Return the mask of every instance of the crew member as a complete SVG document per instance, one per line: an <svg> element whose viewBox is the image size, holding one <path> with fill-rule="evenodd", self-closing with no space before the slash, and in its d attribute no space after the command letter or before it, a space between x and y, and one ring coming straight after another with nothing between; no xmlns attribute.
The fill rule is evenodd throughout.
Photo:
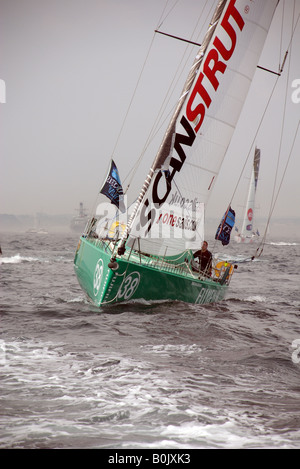
<svg viewBox="0 0 300 469"><path fill-rule="evenodd" d="M205 274L210 276L211 275L212 263L212 255L210 251L208 249L208 245L207 241L203 241L202 247L201 250L196 251L193 255L194 259L198 259L200 271L205 273Z"/></svg>

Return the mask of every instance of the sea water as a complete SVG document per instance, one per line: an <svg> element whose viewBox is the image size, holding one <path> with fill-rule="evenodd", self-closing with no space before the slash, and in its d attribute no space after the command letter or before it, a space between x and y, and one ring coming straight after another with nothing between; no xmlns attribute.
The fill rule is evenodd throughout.
<svg viewBox="0 0 300 469"><path fill-rule="evenodd" d="M255 448L300 448L300 298L299 291L300 241L294 238L269 242L258 259L251 261L255 247L234 245L229 252L238 262L226 299L218 304L196 305L177 302L131 302L98 309L88 301L79 286L72 266L79 236L68 233L50 234L1 233L2 256L0 261L1 289L1 334L0 339L1 399L0 448L40 448L158 449Z"/></svg>

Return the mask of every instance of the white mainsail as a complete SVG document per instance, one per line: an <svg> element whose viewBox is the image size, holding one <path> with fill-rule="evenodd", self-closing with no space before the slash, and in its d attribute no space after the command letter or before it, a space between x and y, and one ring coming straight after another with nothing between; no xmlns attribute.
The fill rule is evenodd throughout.
<svg viewBox="0 0 300 469"><path fill-rule="evenodd" d="M203 206L207 201L236 126L252 80L273 16L278 0L219 0L209 28L192 67L177 106L159 150L141 192L123 238L123 243L129 233L129 243L138 237L142 251L160 255L173 255L182 252L187 248L199 247L200 242L204 235L203 221L204 217ZM167 237L165 231L167 226L169 231Z"/></svg>

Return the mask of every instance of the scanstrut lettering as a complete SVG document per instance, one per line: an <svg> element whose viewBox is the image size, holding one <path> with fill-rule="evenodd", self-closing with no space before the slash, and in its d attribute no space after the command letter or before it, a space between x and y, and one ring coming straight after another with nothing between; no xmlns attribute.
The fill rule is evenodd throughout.
<svg viewBox="0 0 300 469"><path fill-rule="evenodd" d="M146 234L150 231L152 224L152 223L155 218L155 213L156 213L155 209L152 209L147 212L149 213L146 213L146 211L149 205L149 201L150 200L146 199L142 208L140 216L140 223L137 227L137 229L140 229L140 226L144 227L148 221L149 223L145 233Z"/></svg>
<svg viewBox="0 0 300 469"><path fill-rule="evenodd" d="M189 121L192 122L196 121L197 124L194 130L197 133L202 125L205 117L206 110L211 106L212 98L207 89L213 88L216 92L220 83L216 75L218 71L223 74L225 73L227 66L226 62L231 58L236 46L237 38L235 30L230 23L230 19L235 22L238 28L242 31L245 23L239 12L235 7L236 0L231 0L221 23L221 26L231 40L231 46L228 50L217 35L215 38L213 44L214 48L210 50L203 65L203 73L201 72L196 82L193 90L187 104L186 114ZM195 101L200 99L200 103L193 107ZM224 61L220 60L220 55Z"/></svg>
<svg viewBox="0 0 300 469"><path fill-rule="evenodd" d="M176 132L175 139L174 149L177 153L179 159L172 157L170 163L170 170L167 172L160 171L156 176L153 184L152 195L152 199L156 208L159 208L166 200L172 189L172 182L176 172L180 172L186 159L184 145L192 146L195 140L196 135L204 122L206 111L210 106L214 98L214 93L218 90L220 83L220 79L227 69L227 63L231 58L237 45L237 30L243 31L245 23L241 15L235 5L237 0L230 0L229 4L220 23L221 37L225 32L229 40L225 41L227 46L225 46L218 34L214 39L211 50L208 53L204 61L202 70L191 92L186 107L186 116L182 116L180 123L185 132L180 133ZM139 220L142 228L149 222L145 235L150 231L153 222L155 218L156 212L154 209L145 216L145 210L149 205L148 198L144 203L142 210L143 217ZM164 186L160 184L164 180L165 184Z"/></svg>
<svg viewBox="0 0 300 469"><path fill-rule="evenodd" d="M181 123L186 132L185 134L176 133L174 147L179 157L179 159L172 157L170 161L170 165L171 171L164 172L160 171L157 175L154 181L152 195L153 201L156 207L158 207L164 203L168 196L172 188L171 184L175 173L180 171L185 160L186 156L182 145L192 146L196 135L195 134L191 126L184 115L182 116ZM144 227L148 222L148 226L145 231L146 236L149 232L156 215L156 211L154 208L148 209L150 200L146 199L142 208L141 211L139 223L137 226L138 231L142 227ZM165 185L162 190L162 192L165 188L165 192L161 199L158 193L159 181L164 177L165 181Z"/></svg>
<svg viewBox="0 0 300 469"><path fill-rule="evenodd" d="M196 136L191 126L187 120L185 116L183 116L180 122L187 134L187 135L176 133L175 139L174 148L179 157L179 159L172 157L170 161L170 167L173 171L163 172L160 171L156 177L154 182L152 195L154 203L156 203L160 206L167 198L172 188L171 184L176 172L180 172L186 158L186 156L182 145L192 146ZM158 194L158 185L160 180L163 176L163 173L165 176L166 186L166 190L164 195L161 199Z"/></svg>

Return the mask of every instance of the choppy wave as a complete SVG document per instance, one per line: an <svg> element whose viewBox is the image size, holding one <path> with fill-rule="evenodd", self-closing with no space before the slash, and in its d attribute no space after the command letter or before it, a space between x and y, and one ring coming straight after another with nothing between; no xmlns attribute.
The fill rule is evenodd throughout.
<svg viewBox="0 0 300 469"><path fill-rule="evenodd" d="M250 255L244 255L235 253L231 253L227 255L221 254L219 253L215 255L215 258L219 260L225 261L238 264L241 263L246 263L255 261L256 262L260 260L258 259L253 257L254 252Z"/></svg>
<svg viewBox="0 0 300 469"><path fill-rule="evenodd" d="M196 344L189 345L183 344L174 345L170 344L162 344L160 345L147 345L142 347L142 349L150 353L167 354L174 352L172 353L178 353L187 355L195 353L201 352L201 348Z"/></svg>
<svg viewBox="0 0 300 469"><path fill-rule="evenodd" d="M300 244L300 243L294 242L287 242L283 241L279 241L277 242L269 242L265 244L267 244L273 246L271 245L276 246L299 246Z"/></svg>
<svg viewBox="0 0 300 469"><path fill-rule="evenodd" d="M10 257L0 257L0 264L18 264L24 262L36 262L40 261L40 259L36 257L28 256L21 256L20 254L16 254Z"/></svg>
<svg viewBox="0 0 300 469"><path fill-rule="evenodd" d="M1 309L0 363L1 367L1 417L4 430L0 437L0 448L158 448L162 449L199 448L296 448L300 446L299 418L300 337L299 314L299 245L291 242L285 251L294 254L284 258L277 244L267 246L259 263L247 262L248 248L233 255L241 262L233 276L227 298L222 303L206 305L190 305L177 301L131 302L100 308L91 305L77 283L72 264L77 239L47 237L47 243L19 236L16 243L11 237L4 246L0 279Z"/></svg>
<svg viewBox="0 0 300 469"><path fill-rule="evenodd" d="M54 256L44 257L32 256L28 256L20 255L19 253L11 256L7 256L5 257L1 256L0 259L0 264L16 264L34 262L41 262L45 263L56 262L62 262L71 263L73 260L64 256Z"/></svg>
<svg viewBox="0 0 300 469"><path fill-rule="evenodd" d="M245 301L253 302L254 304L255 302L260 303L265 303L267 300L267 298L263 296L259 295L254 295L252 296L247 297L246 296Z"/></svg>
<svg viewBox="0 0 300 469"><path fill-rule="evenodd" d="M10 419L4 419L6 430L0 441L0 447L26 448L71 447L85 445L84 441L91 441L94 448L230 448L297 447L298 428L287 430L288 417L284 410L283 423L287 428L277 433L270 432L269 423L277 419L276 414L276 403L286 384L275 376L279 373L284 373L284 362L276 369L269 358L256 362L263 350L260 346L258 355L253 350L247 358L242 350L239 357L240 363L236 376L229 376L226 369L233 357L228 360L224 352L219 356L221 367L216 367L218 360L212 358L205 344L203 350L196 344L164 344L140 347L134 357L131 348L126 356L119 352L99 352L93 347L80 343L71 347L63 343L29 339L22 337L9 342L0 341L0 345L5 391L1 398L11 418L15 404L18 410L18 432ZM268 381L267 400L271 400L269 408L264 400L261 387L265 377ZM158 362L149 356L152 352L162 360ZM295 406L290 409L293 413L298 405L295 401ZM260 372L253 374L258 365Z"/></svg>

